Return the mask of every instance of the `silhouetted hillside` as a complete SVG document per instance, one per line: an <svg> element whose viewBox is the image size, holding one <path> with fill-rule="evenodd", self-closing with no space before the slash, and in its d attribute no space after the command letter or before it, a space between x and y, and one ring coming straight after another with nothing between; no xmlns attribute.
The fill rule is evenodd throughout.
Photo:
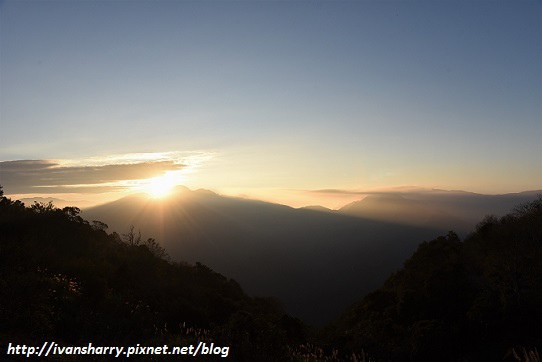
<svg viewBox="0 0 542 362"><path fill-rule="evenodd" d="M213 341L217 345L230 347L229 358L236 360L281 360L287 356L287 345L303 342L304 332L301 322L285 314L273 299L257 299L247 296L236 282L221 275L202 264L192 265L164 260L164 250L152 239L141 239L137 233L130 232L122 237L115 233L108 234L104 231L107 226L100 222L89 223L79 216L79 209L72 207L59 209L50 204L35 204L30 207L2 196L0 187L0 339L4 356L7 342L41 346L44 341L54 341L60 345L86 345L90 342L103 346L139 344L153 346L167 344L178 345Z"/></svg>
<svg viewBox="0 0 542 362"><path fill-rule="evenodd" d="M46 340L64 344L84 345L91 341L97 345L183 345L205 341L230 347L228 358L241 361L326 360L347 360L369 358L376 361L456 361L524 360L523 351L541 349L542 300L542 197L516 208L514 212L499 218L488 215L463 242L454 232L421 244L400 270L392 274L383 285L346 310L339 320L316 336L299 320L284 313L278 301L268 298L253 298L244 293L239 284L200 263L194 265L169 260L165 250L154 239L144 238L133 228L122 235L106 232L107 225L99 221L86 222L75 207L56 208L51 204L36 203L30 207L4 197L0 189L0 340L40 345ZM356 232L360 219L310 210L298 210L251 201L223 198L211 193L183 191L183 205L148 202L140 216L148 217L159 210L167 232L169 211L189 212L191 222L210 215L223 215L226 219L214 218L208 237L215 237L220 230L229 239L227 224L238 232L245 232L265 219L275 227L264 230L273 238L287 232L315 237L312 243L290 244L293 260L304 267L311 266L298 250L309 254L309 261L331 263L319 269L296 269L286 253L286 245L279 239L275 252L257 260L263 269L270 266L275 274L274 287L282 285L287 289L297 285L299 294L307 294L316 299L307 301L303 295L296 302L309 309L322 310L321 301L346 297L336 293L336 276L349 271L353 274L347 280L350 290L367 286L354 279L368 280L354 262L361 260L365 263L399 245L385 240L394 234L386 233L387 223L362 222L363 229L375 233L376 244L349 245L346 236ZM254 246L247 240L245 249L233 249L246 257L253 257L256 250L271 251L267 244ZM325 230L331 230L337 242L325 248L329 236L318 238ZM307 291L296 284L303 276L314 283ZM231 222L242 216L247 223L241 226ZM120 204L134 205L135 199L118 200ZM370 266L381 274L385 268L377 269L378 260ZM320 293L316 298L314 290L319 286ZM284 225L286 215L292 223ZM334 247L347 245L346 251Z"/></svg>
<svg viewBox="0 0 542 362"><path fill-rule="evenodd" d="M84 211L83 216L89 220L103 220L114 230L122 232L132 225L161 242L174 260L199 261L237 280L246 291L253 295L273 295L283 302L288 312L311 323L324 324L337 317L346 306L380 285L390 273L398 269L420 242L438 235L441 230L359 218L332 212L324 212L307 209L294 209L286 206L245 199L225 197L206 191L192 191L182 188L168 200L153 200L143 195L135 195Z"/></svg>
<svg viewBox="0 0 542 362"><path fill-rule="evenodd" d="M371 293L360 302L349 308L330 334L333 345L347 346L355 350L362 348L372 357L380 361L428 361L443 360L480 361L515 360L513 348L521 358L523 348L533 351L542 347L542 213L542 196L535 201L516 208L514 212L500 218L488 215L477 227L463 242L452 232L428 242L422 243L412 257L406 261L403 268L388 279L381 288Z"/></svg>

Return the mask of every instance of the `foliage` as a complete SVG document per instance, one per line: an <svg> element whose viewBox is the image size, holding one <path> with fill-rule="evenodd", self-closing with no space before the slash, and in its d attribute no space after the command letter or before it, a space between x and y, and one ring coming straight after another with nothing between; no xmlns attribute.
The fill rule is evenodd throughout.
<svg viewBox="0 0 542 362"><path fill-rule="evenodd" d="M354 350L363 348L378 360L408 361L451 360L512 360L515 350L534 350L542 344L542 332L539 327L542 323L542 195L536 201L518 207L510 214L500 218L487 216L462 243L454 232L421 244L415 254L405 262L404 267L389 278L382 287L351 307L326 336L334 343Z"/></svg>
<svg viewBox="0 0 542 362"><path fill-rule="evenodd" d="M107 225L97 221L90 224L79 216L80 210L74 207L59 209L52 204L36 203L28 208L18 201L13 201L2 195L0 199L0 327L0 341L14 341L33 345L53 340L60 344L82 345L91 341L97 345L127 345L131 343L154 345L167 343L181 345L192 342L211 341L218 345L231 346L229 356L235 360L284 360L289 334L296 323L284 324L284 318L289 318L276 301L248 297L236 282L219 274L202 264L191 265L169 261L165 250L152 237L143 242L140 232L134 233L134 226L122 237L115 233L106 234ZM206 332L197 336L189 334L186 330Z"/></svg>

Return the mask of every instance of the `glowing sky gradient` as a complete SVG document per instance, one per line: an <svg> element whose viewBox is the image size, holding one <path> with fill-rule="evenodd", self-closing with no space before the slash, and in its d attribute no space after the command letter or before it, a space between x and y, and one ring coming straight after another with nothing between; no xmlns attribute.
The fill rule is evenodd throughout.
<svg viewBox="0 0 542 362"><path fill-rule="evenodd" d="M25 160L89 167L123 164L110 158L128 158L132 155L151 155L147 162L163 160L179 165L193 162L182 173L182 183L191 188L207 188L224 194L242 195L294 205L321 203L336 207L337 200L310 199L304 191L319 189L365 190L406 185L496 193L542 189L542 6L540 1L517 1L157 1L4 1L0 3L0 162L0 181L7 194L37 193L38 176L26 178L27 190L10 191L9 186L23 178L21 171L7 171L8 165L24 165ZM106 185L125 186L138 179L124 175ZM79 190L86 200L105 196L97 189ZM128 163L138 164L146 161L138 156Z"/></svg>

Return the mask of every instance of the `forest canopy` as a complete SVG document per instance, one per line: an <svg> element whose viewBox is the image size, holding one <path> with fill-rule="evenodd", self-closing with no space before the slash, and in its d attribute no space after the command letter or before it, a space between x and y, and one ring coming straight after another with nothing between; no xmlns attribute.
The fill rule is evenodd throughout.
<svg viewBox="0 0 542 362"><path fill-rule="evenodd" d="M403 268L389 277L383 286L352 306L335 325L334 343L339 343L352 349L363 348L373 357L380 361L461 360L514 360L523 358L520 351L539 351L542 343L542 199L542 195L532 202L521 205L503 217L487 216L463 242L452 232L430 241L421 243L414 255L406 261Z"/></svg>

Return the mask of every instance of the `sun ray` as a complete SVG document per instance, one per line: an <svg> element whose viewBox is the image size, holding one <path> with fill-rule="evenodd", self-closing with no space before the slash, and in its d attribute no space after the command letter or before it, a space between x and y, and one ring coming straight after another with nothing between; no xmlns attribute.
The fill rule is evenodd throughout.
<svg viewBox="0 0 542 362"><path fill-rule="evenodd" d="M178 176L173 173L167 173L163 175L149 179L148 178L148 182L143 186L143 190L153 198L161 199L169 196L173 189L178 185L180 181Z"/></svg>

